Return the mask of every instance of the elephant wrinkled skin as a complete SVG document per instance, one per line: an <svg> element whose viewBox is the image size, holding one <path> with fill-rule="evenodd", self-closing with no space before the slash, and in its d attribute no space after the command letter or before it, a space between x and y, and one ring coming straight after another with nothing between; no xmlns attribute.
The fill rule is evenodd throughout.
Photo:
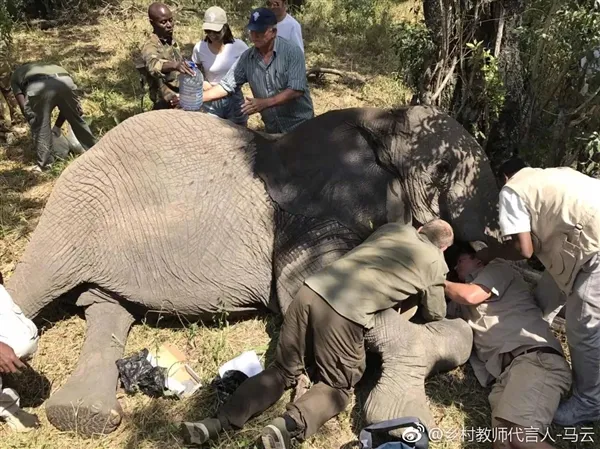
<svg viewBox="0 0 600 449"><path fill-rule="evenodd" d="M440 216L451 223L459 240L482 240L495 236L497 191L490 165L476 141L451 117L431 107L417 106L391 110L360 108L331 111L306 122L285 136L269 137L209 115L178 110L153 111L131 117L110 131L90 150L70 164L58 180L28 245L7 287L25 314L33 318L46 306L62 298L79 295L76 304L86 308L88 330L78 366L67 382L46 403L47 418L61 430L77 430L80 434L109 433L118 426L122 415L115 394L118 377L113 362L122 355L122 347L111 344L113 333L124 342L133 318L149 310L208 319L224 311L233 316L263 309L284 313L305 278L340 257L381 225L393 219L416 225Z"/></svg>
<svg viewBox="0 0 600 449"><path fill-rule="evenodd" d="M425 378L439 372L448 371L466 363L472 351L473 335L470 327L463 319L446 319L425 324L417 324L407 321L391 309L375 315L375 326L366 335L366 346L368 351L378 354L381 358L380 377L370 389L364 404L364 417L367 424L408 416L414 416L420 419L429 430L436 426L427 402L425 391ZM396 432L392 431L392 435L399 436Z"/></svg>

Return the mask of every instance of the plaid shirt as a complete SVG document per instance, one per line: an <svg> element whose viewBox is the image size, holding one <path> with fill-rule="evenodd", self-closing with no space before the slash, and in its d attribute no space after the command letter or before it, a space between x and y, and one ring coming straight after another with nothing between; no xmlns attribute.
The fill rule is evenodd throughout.
<svg viewBox="0 0 600 449"><path fill-rule="evenodd" d="M254 98L267 98L272 97L287 89L291 89L304 92L301 96L283 104L265 109L260 113L267 133L282 133L291 131L301 123L314 117L313 106L307 82L304 56L300 48L277 36L274 45L273 57L268 64L264 63L263 58L255 47L251 48L244 52L219 84L230 94L234 92L236 88L248 82Z"/></svg>

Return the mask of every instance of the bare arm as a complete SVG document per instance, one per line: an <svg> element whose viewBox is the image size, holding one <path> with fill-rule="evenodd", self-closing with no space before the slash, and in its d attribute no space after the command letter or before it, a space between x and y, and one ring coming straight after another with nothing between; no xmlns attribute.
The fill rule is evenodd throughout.
<svg viewBox="0 0 600 449"><path fill-rule="evenodd" d="M478 305L490 298L492 294L491 290L478 284L465 284L446 281L445 284L445 294L453 301L459 304L466 305Z"/></svg>
<svg viewBox="0 0 600 449"><path fill-rule="evenodd" d="M518 234L512 235L510 240L501 245L485 248L481 250L477 253L477 257L484 262L488 262L497 257L509 260L519 260L532 258L533 252L533 244L530 232L524 232Z"/></svg>
<svg viewBox="0 0 600 449"><path fill-rule="evenodd" d="M209 89L205 90L203 94L203 102L207 102L216 100L225 97L230 94L220 85L215 85Z"/></svg>
<svg viewBox="0 0 600 449"><path fill-rule="evenodd" d="M17 93L15 96L17 102L21 111L26 118L27 118L27 116L25 112L25 97L23 93Z"/></svg>

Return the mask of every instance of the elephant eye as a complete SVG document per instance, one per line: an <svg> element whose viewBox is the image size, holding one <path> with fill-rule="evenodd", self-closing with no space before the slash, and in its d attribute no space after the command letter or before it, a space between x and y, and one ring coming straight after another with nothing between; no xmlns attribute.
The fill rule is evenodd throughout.
<svg viewBox="0 0 600 449"><path fill-rule="evenodd" d="M441 160L437 167L438 174L443 175L444 175L448 174L451 170L451 166L450 162L446 160Z"/></svg>

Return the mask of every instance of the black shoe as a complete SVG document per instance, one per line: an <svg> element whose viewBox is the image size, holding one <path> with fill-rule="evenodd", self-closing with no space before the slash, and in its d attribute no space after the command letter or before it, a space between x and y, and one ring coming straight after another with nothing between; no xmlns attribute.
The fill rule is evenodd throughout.
<svg viewBox="0 0 600 449"><path fill-rule="evenodd" d="M263 429L261 434L261 438L264 449L291 449L291 436L286 426L286 420L282 417L278 417Z"/></svg>
<svg viewBox="0 0 600 449"><path fill-rule="evenodd" d="M200 445L212 439L216 438L222 429L220 421L217 419L210 418L197 422L182 422L180 426L181 433L186 444L193 445Z"/></svg>

